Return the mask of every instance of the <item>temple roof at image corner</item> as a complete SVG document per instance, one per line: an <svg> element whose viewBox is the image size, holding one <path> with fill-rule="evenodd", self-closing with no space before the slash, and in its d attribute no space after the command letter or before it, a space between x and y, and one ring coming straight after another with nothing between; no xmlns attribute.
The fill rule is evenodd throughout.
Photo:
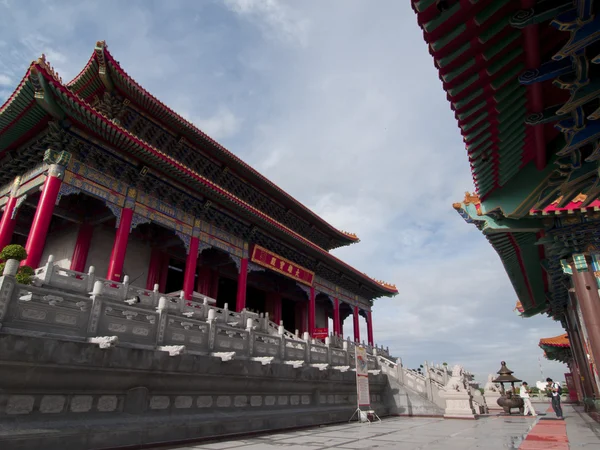
<svg viewBox="0 0 600 450"><path fill-rule="evenodd" d="M594 77L600 61L598 43L600 28L593 1L479 0L412 0L412 5L465 143L476 192L466 194L464 200L453 205L461 216L481 230L499 255L527 316L546 311L558 319L569 298L560 261L573 252L586 250L592 241L597 243L593 220L600 219L600 181L597 164L600 154L600 109L597 100L600 95L600 86Z"/></svg>
<svg viewBox="0 0 600 450"><path fill-rule="evenodd" d="M30 141L45 128L51 120L69 121L93 131L94 136L154 169L209 195L207 197L218 201L244 218L251 218L270 232L304 249L309 256L326 260L344 275L356 278L373 292L372 298L380 296L392 296L398 293L395 285L376 280L358 271L329 253L331 249L360 241L355 235L336 229L282 190L185 119L178 115L146 91L126 73L108 51L105 42L97 42L93 53L85 67L71 82L65 84L44 57L32 62L17 88L0 108L0 164L11 160L10 153ZM132 104L166 129L176 133L178 140L196 151L200 148L221 165L224 173L233 173L293 214L310 224L309 230L316 229L329 237L330 246L320 246L302 234L291 229L272 216L234 195L225 188L196 172L185 164L127 131L118 122L107 117L91 104L109 91L117 93L124 98L127 105Z"/></svg>

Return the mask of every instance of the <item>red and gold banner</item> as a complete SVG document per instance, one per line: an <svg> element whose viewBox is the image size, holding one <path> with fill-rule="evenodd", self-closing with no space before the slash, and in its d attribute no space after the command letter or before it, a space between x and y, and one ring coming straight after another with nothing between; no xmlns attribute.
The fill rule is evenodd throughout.
<svg viewBox="0 0 600 450"><path fill-rule="evenodd" d="M258 245L254 245L251 255L251 261L262 266L286 276L309 286L312 286L314 281L314 272L310 271L303 267L293 263L286 259Z"/></svg>

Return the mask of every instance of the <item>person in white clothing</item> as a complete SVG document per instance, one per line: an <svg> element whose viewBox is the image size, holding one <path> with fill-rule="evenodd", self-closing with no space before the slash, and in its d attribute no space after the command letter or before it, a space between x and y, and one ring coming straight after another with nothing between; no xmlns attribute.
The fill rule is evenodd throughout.
<svg viewBox="0 0 600 450"><path fill-rule="evenodd" d="M530 391L527 382L523 382L519 390L520 396L523 400L524 404L524 411L523 415L526 416L530 413L534 417L537 415L532 405L530 397Z"/></svg>

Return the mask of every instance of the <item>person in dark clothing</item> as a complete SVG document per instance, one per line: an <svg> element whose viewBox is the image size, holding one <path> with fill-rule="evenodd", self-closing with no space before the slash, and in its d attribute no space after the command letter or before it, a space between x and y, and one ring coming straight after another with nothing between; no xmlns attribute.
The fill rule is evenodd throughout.
<svg viewBox="0 0 600 450"><path fill-rule="evenodd" d="M561 400L560 396L562 392L562 389L559 383L555 382L550 378L547 378L547 389L551 394L552 403L552 407L558 419L563 419L563 414L561 404Z"/></svg>

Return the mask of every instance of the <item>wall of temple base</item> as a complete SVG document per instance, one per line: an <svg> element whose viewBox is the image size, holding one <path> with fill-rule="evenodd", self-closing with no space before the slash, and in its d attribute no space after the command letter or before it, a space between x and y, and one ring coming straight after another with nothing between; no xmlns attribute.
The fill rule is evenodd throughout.
<svg viewBox="0 0 600 450"><path fill-rule="evenodd" d="M317 303L315 306L315 327L318 328L327 328L328 326L328 319L327 312L323 303Z"/></svg>
<svg viewBox="0 0 600 450"><path fill-rule="evenodd" d="M9 449L42 448L46 450L95 449L118 446L147 444L339 422L348 420L356 407L355 373L328 369L322 371L311 367L296 368L283 364L262 365L258 362L243 360L222 361L218 358L185 354L172 356L165 352L118 347L105 349L86 343L68 342L45 338L0 335L0 377L3 381L0 393L0 447ZM374 409L381 415L389 413L383 397L390 391L385 375L370 375L371 398Z"/></svg>
<svg viewBox="0 0 600 450"><path fill-rule="evenodd" d="M95 227L94 228L89 251L85 267L86 272L90 266L94 266L96 271L97 276L106 278L109 263L115 236L115 229L100 225Z"/></svg>
<svg viewBox="0 0 600 450"><path fill-rule="evenodd" d="M123 270L123 275L128 275L130 280L130 285L138 287L145 288L148 274L149 263L151 256L151 248L149 244L136 239L135 237L130 235L129 243L127 249Z"/></svg>
<svg viewBox="0 0 600 450"><path fill-rule="evenodd" d="M45 263L50 255L54 255L56 264L62 268L69 269L71 264L74 249L77 236L77 226L69 226L66 228L48 235L41 261Z"/></svg>
<svg viewBox="0 0 600 450"><path fill-rule="evenodd" d="M130 234L122 275L128 275L130 279L130 285L138 287L145 288L147 278L148 266L150 260L151 248L147 243L140 241ZM96 274L101 277L106 277L111 253L115 238L115 229L102 226L95 226L86 264L86 270L91 266L95 266ZM71 254L76 241L73 241L70 248ZM48 243L44 254L55 254L47 251ZM76 235L76 228L70 231ZM41 261L43 262L47 261L47 257Z"/></svg>

